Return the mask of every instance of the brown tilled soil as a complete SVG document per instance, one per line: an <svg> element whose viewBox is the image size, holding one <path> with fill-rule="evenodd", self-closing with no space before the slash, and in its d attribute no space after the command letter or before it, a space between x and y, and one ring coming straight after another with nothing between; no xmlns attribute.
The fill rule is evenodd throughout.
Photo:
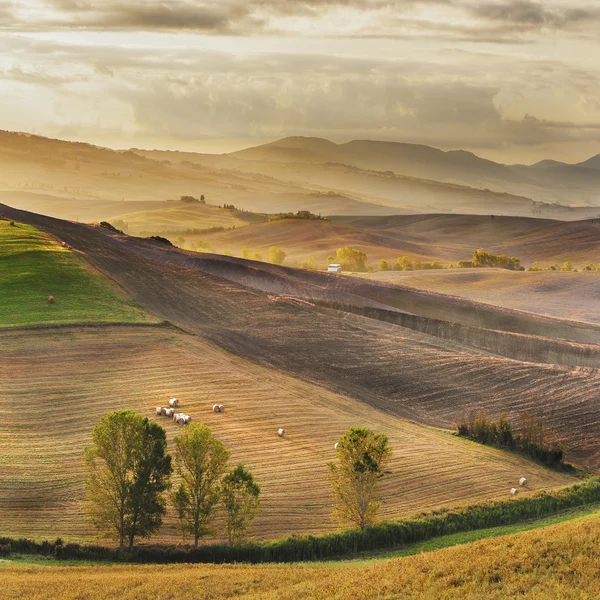
<svg viewBox="0 0 600 600"><path fill-rule="evenodd" d="M564 443L570 460L595 467L600 456L600 441L597 435L600 408L595 397L598 379L600 327L544 317L489 306L454 297L352 278L305 272L218 256L197 255L89 227L0 207L0 213L30 223L70 243L92 263L119 283L149 312L231 352L355 398L391 414L438 426L451 427L468 410L485 407L493 415L507 413L515 419L526 410L544 417L557 438Z"/></svg>

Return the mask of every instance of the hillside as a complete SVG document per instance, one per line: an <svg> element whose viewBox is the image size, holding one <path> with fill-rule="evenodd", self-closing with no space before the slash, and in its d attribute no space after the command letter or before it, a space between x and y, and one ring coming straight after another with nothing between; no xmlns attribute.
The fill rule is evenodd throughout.
<svg viewBox="0 0 600 600"><path fill-rule="evenodd" d="M32 227L18 222L11 226L9 221L0 218L0 328L28 325L98 322L150 323L156 321L146 314L107 278L91 269L76 251L64 248L55 240ZM50 295L55 300L49 304Z"/></svg>
<svg viewBox="0 0 600 600"><path fill-rule="evenodd" d="M291 137L252 148L245 149L231 154L234 158L257 163L304 163L313 164L340 163L360 168L382 172L388 171L402 176L479 188L488 188L494 191L524 196L551 204L557 202L567 206L574 205L598 206L597 195L600 190L600 173L594 167L597 163L597 157L576 165L564 165L551 161L542 161L532 166L518 165L508 166L484 159L464 150L444 151L423 145L371 140L355 140L340 144L313 138Z"/></svg>
<svg viewBox="0 0 600 600"><path fill-rule="evenodd" d="M567 484L571 478L549 471L525 460L387 415L348 396L340 395L229 354L214 345L172 329L130 328L119 327L90 330L69 329L62 332L22 332L0 335L4 359L4 374L12 384L3 388L4 402L0 408L0 451L8 467L0 477L0 508L5 518L2 530L5 535L83 539L93 534L83 518L81 506L83 477L81 456L95 422L110 410L133 409L155 420L155 407L175 395L194 420L208 424L232 452L232 464L242 462L253 471L262 488L262 510L256 525L255 536L268 539L294 533L318 533L336 528L332 520L325 465L333 456L333 446L341 434L356 423L388 434L395 454L383 488L386 499L380 513L386 517L411 514L428 508L459 504L494 497L506 497L522 472L527 474L532 490ZM160 537L175 543L179 538L171 515ZM164 418L158 420L167 430L170 442L181 428ZM226 406L224 415L215 415L210 408L215 401ZM52 408L53 420L37 418ZM277 428L286 427L286 438L278 439Z"/></svg>
<svg viewBox="0 0 600 600"><path fill-rule="evenodd" d="M598 566L598 539L600 535L600 518L561 524L541 530L511 535L403 558L364 564L341 563L310 565L171 565L167 568L158 568L154 565L71 567L3 567L4 589L9 596L50 598L48 582L52 582L52 593L58 593L66 600L75 600L84 596L90 600L102 600L116 596L124 589L135 589L137 598L150 597L163 600L173 597L172 582L177 580L178 598L210 597L216 600L228 598L251 599L278 599L331 598L350 599L371 597L412 599L439 598L463 600L487 599L494 600L517 597L534 597L539 600L554 600L558 598L593 598L597 593L600 577Z"/></svg>
<svg viewBox="0 0 600 600"><path fill-rule="evenodd" d="M600 327L490 306L455 297L349 277L337 277L226 257L186 252L133 238L125 239L102 230L3 208L7 212L64 238L83 251L92 264L107 273L151 313L212 344L276 370L358 400L389 414L430 425L451 428L469 409L486 407L491 415L507 414L517 421L526 412L542 416L554 438L564 444L569 460L594 468L600 458L600 448L596 432L599 409L594 400L600 362Z"/></svg>
<svg viewBox="0 0 600 600"><path fill-rule="evenodd" d="M439 271L393 271L361 275L368 279L466 298L478 302L559 318L599 324L598 303L600 299L600 277L597 272L583 273L555 272L515 272L502 269L492 269L460 270L456 269Z"/></svg>
<svg viewBox="0 0 600 600"><path fill-rule="evenodd" d="M334 254L336 249L343 246L349 246L365 252L371 265L376 266L379 259L387 259L392 265L400 255L425 261L436 260L447 264L470 258L474 250L484 248L492 253L519 257L526 267L536 262L543 266L569 261L579 267L600 262L600 223L597 219L571 222L520 217L461 215L408 215L351 217L333 216L330 221L284 220L253 225L246 228L214 233L205 237L216 251L230 250L239 256L243 247L266 254L270 246L275 245L283 249L288 255L286 265L297 266L309 256L315 256L320 267L324 267L328 256Z"/></svg>
<svg viewBox="0 0 600 600"><path fill-rule="evenodd" d="M278 146L265 157L255 149L224 155L138 150L117 151L88 144L54 140L24 133L0 131L0 157L3 167L0 192L17 192L21 208L66 218L84 220L89 212L95 212L94 220L104 220L115 214L132 212L129 207L115 213L109 205L110 214L86 209L92 203L167 201L186 195L205 195L207 202L214 205L230 204L254 212L283 212L309 210L315 213L375 215L414 212L457 212L531 215L533 204L529 196L498 188L487 189L476 180L458 185L454 179L441 181L435 175L435 164L426 178L400 169L390 170L383 152L360 150L373 158L367 165L355 160L358 150L339 156L335 153L316 160L311 159L312 147L295 149L289 160L282 160ZM72 210L68 214L59 200L71 202ZM450 164L460 164L465 160L454 157ZM331 149L339 146L330 142L324 145ZM508 168L497 166L502 173Z"/></svg>

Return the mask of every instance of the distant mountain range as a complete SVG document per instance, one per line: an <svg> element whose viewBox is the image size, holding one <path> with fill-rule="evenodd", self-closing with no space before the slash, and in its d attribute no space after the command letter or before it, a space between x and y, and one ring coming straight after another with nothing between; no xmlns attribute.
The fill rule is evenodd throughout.
<svg viewBox="0 0 600 600"><path fill-rule="evenodd" d="M205 196L210 204L233 204L239 208L263 213L310 210L316 213L339 215L381 215L415 213L454 213L538 216L572 219L600 214L600 155L574 165L548 160L532 165L506 165L487 160L467 151L443 151L429 146L358 139L341 145L322 138L292 137L226 154L213 154L135 149L113 150L89 144L61 141L24 133L0 131L0 191L9 203L10 192L16 192L22 207L52 214L52 206L61 206L61 216L65 217L65 201L73 202L75 215L102 213L102 204L123 201L166 201L184 195Z"/></svg>

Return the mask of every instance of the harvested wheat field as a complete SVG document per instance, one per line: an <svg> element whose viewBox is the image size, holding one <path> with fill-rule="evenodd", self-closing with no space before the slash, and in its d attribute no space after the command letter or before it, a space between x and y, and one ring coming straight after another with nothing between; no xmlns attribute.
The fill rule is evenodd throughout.
<svg viewBox="0 0 600 600"><path fill-rule="evenodd" d="M252 470L262 487L262 509L256 525L257 538L272 538L292 533L313 533L333 530L325 464L334 457L334 443L350 426L366 426L388 435L395 455L383 488L382 518L393 518L431 508L506 496L524 473L534 490L569 484L572 478L539 467L522 458L476 444L383 413L363 403L241 359L195 337L167 327L120 327L0 332L3 364L0 411L0 451L4 467L0 473L0 510L3 515L3 534L41 538L60 535L68 539L88 539L92 533L86 526L81 508L83 496L82 452L98 419L112 409L133 409L165 426L170 440L180 429L168 418L155 416L155 408L175 396L194 421L207 423L232 452L231 464L242 462ZM161 536L177 542L173 520L169 518ZM213 403L225 404L225 413L216 414L211 411ZM279 426L287 429L284 439L277 436Z"/></svg>
<svg viewBox="0 0 600 600"><path fill-rule="evenodd" d="M123 596L132 600L205 599L287 600L339 598L357 600L364 598L393 599L498 599L524 597L542 600L597 598L600 581L600 518L553 526L540 530L492 539L399 559L383 561L366 566L343 563L313 565L267 566L224 565L220 566L188 565L161 567L154 565L82 567L0 567L3 579L0 598L41 600L58 597L65 600L101 600Z"/></svg>

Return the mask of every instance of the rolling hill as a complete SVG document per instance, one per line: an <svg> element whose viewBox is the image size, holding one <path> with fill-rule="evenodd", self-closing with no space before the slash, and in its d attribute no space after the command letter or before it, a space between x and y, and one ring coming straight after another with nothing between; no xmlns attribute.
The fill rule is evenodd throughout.
<svg viewBox="0 0 600 600"><path fill-rule="evenodd" d="M600 414L595 398L600 362L600 327L486 305L448 295L426 292L406 287L286 268L228 257L192 253L74 223L65 222L3 207L3 212L69 241L89 262L121 285L145 310L208 343L273 370L371 406L385 413L424 424L450 428L466 411L484 407L493 415L506 414L518 421L525 411L542 416L553 436L565 446L568 459L591 468L598 464L600 449L596 432Z"/></svg>
<svg viewBox="0 0 600 600"><path fill-rule="evenodd" d="M383 411L348 394L344 394L293 373L286 374L248 350L250 341L239 328L243 321L257 332L266 319L286 325L279 333L292 332L316 319L322 325L333 320L341 338L370 325L327 309L321 311L307 302L290 301L235 282L235 273L218 277L190 262L190 255L154 242L109 233L104 229L60 221L2 207L2 212L22 219L8 229L26 233L47 253L41 266L61 278L65 273L58 246L47 234L76 244L71 257L84 257L117 283L132 278L150 291L142 304L151 314L170 313L174 326L103 324L104 314L95 312L95 299L105 297L115 285L103 276L89 291L89 313L72 312L67 320L72 326L56 328L18 328L22 321L19 311L13 310L0 335L4 367L0 379L0 455L7 469L0 471L0 507L5 518L3 533L16 536L87 538L92 534L83 516L83 477L82 452L98 419L111 410L130 408L155 419L155 407L174 395L194 419L208 424L232 450L232 460L250 466L263 487L263 511L255 527L258 538L270 538L292 533L313 533L333 529L325 466L341 433L357 423L388 434L395 453L384 488L382 515L388 517L485 498L505 496L520 474L527 473L531 490L560 486L573 480L570 476L550 471L518 456L480 446L402 418L401 411ZM70 292L59 298L62 306L82 309L72 276ZM46 325L54 321L34 312L18 297L29 324ZM426 348L426 337L408 331L395 341ZM176 540L175 523L169 519L162 535L164 540ZM161 419L171 441L180 428L168 419ZM316 328L311 335L327 344L332 330L321 333ZM224 403L227 412L219 416L210 410L214 402ZM231 258L230 265L247 269L248 264ZM140 301L140 291L126 285L126 290ZM275 432L283 425L288 433L282 440ZM294 342L286 352L298 353L302 350ZM115 258L120 268L119 274L109 266ZM175 294L171 301L163 296L168 288ZM45 228L45 235L24 220ZM177 297L189 304L185 312ZM346 367L329 364L333 372ZM20 267L16 263L11 270L13 277ZM270 277L267 271L258 274L263 279Z"/></svg>
<svg viewBox="0 0 600 600"><path fill-rule="evenodd" d="M214 205L230 204L254 212L284 212L304 210L325 214L345 214L376 215L412 212L462 212L530 215L534 207L529 196L499 188L487 189L476 180L458 185L456 179L439 180L434 173L437 163L441 174L466 162L461 153L448 162L432 162L426 178L401 169L395 146L378 147L378 142L361 143L350 152L340 154L337 150L313 160L313 147L304 149L299 141L289 161L279 154L286 142L273 145L266 154L263 150L249 149L240 153L221 155L139 150L118 151L87 144L54 140L24 133L0 131L0 159L3 165L0 192L17 192L15 199L22 208L73 219L82 218L91 202L100 206L111 202L158 201L172 200L184 195L205 195L207 202ZM506 167L472 157L472 161L492 171L515 173ZM72 201L72 211L67 214L59 199ZM112 216L96 210L96 219L103 220ZM425 154L444 155L449 154L430 148ZM387 154L396 160L391 171ZM361 154L370 158L365 162L357 159ZM325 146L335 149L339 146L329 142ZM128 206L120 213L133 211Z"/></svg>
<svg viewBox="0 0 600 600"><path fill-rule="evenodd" d="M600 223L598 219L568 222L555 220L518 217L434 214L426 215L408 215L352 217L332 216L329 221L315 220L285 219L227 231L211 233L204 237L216 251L230 250L239 255L243 247L265 253L272 244L280 247L288 254L287 265L297 266L309 256L315 256L319 266L324 266L329 255L335 254L336 248L349 246L365 252L370 263L376 267L378 259L387 259L392 265L400 255L425 261L435 260L447 264L470 258L474 250L483 248L493 253L519 257L526 267L536 262L543 266L570 261L577 267L600 263Z"/></svg>

